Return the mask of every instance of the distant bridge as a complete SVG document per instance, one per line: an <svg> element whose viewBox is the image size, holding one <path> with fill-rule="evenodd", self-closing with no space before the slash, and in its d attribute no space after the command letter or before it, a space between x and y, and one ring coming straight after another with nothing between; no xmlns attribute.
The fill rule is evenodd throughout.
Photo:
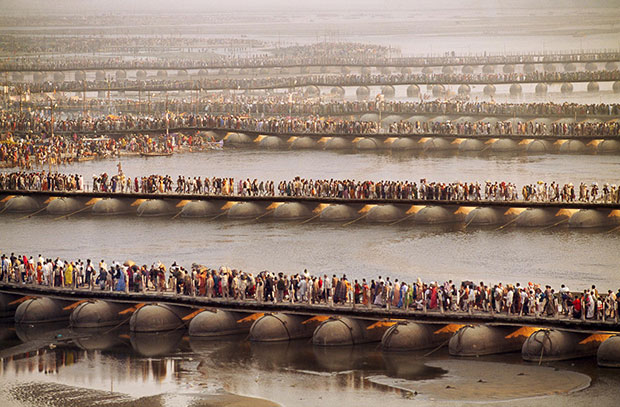
<svg viewBox="0 0 620 407"><path fill-rule="evenodd" d="M414 68L456 66L558 64L570 64L605 63L620 61L620 53L606 53L594 54L532 54L482 57L478 56L470 57L466 56L446 57L409 57L385 59L349 60L341 60L334 58L322 60L298 62L273 61L268 58L264 61L232 63L211 62L165 63L145 63L141 64L116 62L114 64L94 62L90 64L75 64L67 63L60 66L42 63L36 66L21 66L17 64L9 66L0 66L0 72L57 72L107 70L188 70L211 69L262 69L285 68L326 67L359 67L394 68Z"/></svg>
<svg viewBox="0 0 620 407"><path fill-rule="evenodd" d="M70 82L57 82L53 85L42 87L34 85L30 88L30 93L43 93L56 91L63 92L158 92L187 91L246 90L288 89L310 87L356 87L414 85L492 85L574 83L616 82L620 80L620 71L614 71L600 77L589 75L572 75L566 78L554 76L544 77L499 77L485 76L477 78L466 75L456 75L449 77L436 76L403 78L379 78L375 79L362 77L348 80L338 77L328 77L323 80L316 80L315 78L299 77L294 80L283 80L266 83L245 83L242 78L240 84L233 80L229 81L224 80L220 83L201 83L193 81L182 81L178 83L128 83L124 85L109 84L104 81L88 82L85 87L80 81Z"/></svg>

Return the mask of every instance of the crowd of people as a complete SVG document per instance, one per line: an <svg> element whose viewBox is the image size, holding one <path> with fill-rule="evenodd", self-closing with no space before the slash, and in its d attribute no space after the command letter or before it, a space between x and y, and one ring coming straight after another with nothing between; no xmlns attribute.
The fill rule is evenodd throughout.
<svg viewBox="0 0 620 407"><path fill-rule="evenodd" d="M197 61L184 59L176 59L172 60L148 57L132 60L119 58L74 57L41 57L42 54L62 54L69 53L104 54L108 53L136 55L137 50L144 53L169 49L191 49L197 52L208 53L214 48L257 49L268 45L263 41L244 38L191 38L180 36L116 36L112 42L108 37L89 35L78 36L64 35L53 35L51 33L45 36L37 36L17 34L6 34L0 42L0 53L8 53L15 55L34 54L39 56L34 58L30 56L3 61L0 65L0 69L60 69L95 66L99 68L114 68L118 66L131 69L136 68L150 64L162 67L169 65L176 66L193 65Z"/></svg>
<svg viewBox="0 0 620 407"><path fill-rule="evenodd" d="M53 133L57 135L100 134L129 131L134 132L160 131L172 129L189 131L199 129L219 129L233 131L253 131L273 133L367 134L375 134L382 132L397 134L479 135L550 135L568 137L589 136L620 137L620 121L589 120L578 122L567 120L553 121L547 118L539 118L529 121L516 118L504 120L486 117L478 121L474 118L462 117L452 121L446 117L424 117L414 116L409 119L383 123L363 117L357 120L340 117L304 116L276 116L265 118L229 114L223 115L184 113L179 115L168 113L157 114L91 115L79 115L72 118L55 118L52 122L52 118L47 112L1 112L0 117L0 130L16 135L33 134L49 135Z"/></svg>
<svg viewBox="0 0 620 407"><path fill-rule="evenodd" d="M43 138L37 137L17 138L17 142L12 138L5 141L0 140L0 167L4 166L14 168L30 169L35 167L47 165L51 166L91 160L97 158L109 158L124 155L134 155L154 153L160 153L169 154L180 151L199 151L209 149L221 148L221 143L215 141L211 135L201 132L192 132L196 134L187 135L176 133L152 135L139 133L127 135L119 138L97 137L93 138L77 137L64 137L58 136Z"/></svg>
<svg viewBox="0 0 620 407"><path fill-rule="evenodd" d="M393 309L412 311L439 312L496 313L518 316L558 317L588 320L617 320L620 306L620 288L616 294L611 290L601 294L594 284L580 292L573 292L563 284L557 291L549 285L544 286L530 282L526 284L489 284L464 281L459 284L450 280L443 282L423 282L420 278L407 282L387 277L348 279L346 275L310 274L307 269L300 273L290 274L261 271L256 274L223 266L215 269L196 264L186 269L175 262L168 268L160 262L140 266L131 261L106 263L103 259L99 262L46 258L40 254L36 257L11 253L0 255L0 280L4 282L74 289L115 291L127 293L168 292L184 295L247 301L280 303L285 302L318 305Z"/></svg>
<svg viewBox="0 0 620 407"><path fill-rule="evenodd" d="M336 65L352 65L405 67L416 66L510 64L539 63L569 63L620 60L620 55L616 52L597 52L587 51L576 53L536 53L465 55L450 53L442 55L408 56L404 58L398 48L369 44L338 42L321 42L307 45L272 48L268 54L245 56L233 56L203 59L175 58L154 60L150 58L116 60L112 59L103 60L91 57L74 57L70 59L57 57L39 58L17 58L0 63L0 69L41 71L59 69L91 70L96 69L157 69L170 67L203 68L219 67L244 68L291 66ZM165 45L190 47L197 42L194 38L135 37L137 38L119 38L113 41L127 47L138 41L145 48ZM213 45L216 40L219 44L252 47L266 45L255 40L243 39L208 39L206 45ZM110 42L100 37L94 37L93 41L99 40L100 44L91 44L97 47L110 47ZM63 42L72 41L70 37ZM76 43L77 48L82 46Z"/></svg>
<svg viewBox="0 0 620 407"><path fill-rule="evenodd" d="M55 172L0 172L0 190L69 191L123 193L148 193L253 196L318 197L354 200L382 199L397 200L488 201L575 202L585 202L620 203L620 187L606 183L601 186L596 183L588 184L581 182L576 188L573 183L539 182L524 185L520 188L510 182L437 182L422 179L418 182L400 181L315 180L298 177L284 181L240 179L202 176L178 176L175 181L171 175L153 175L138 177L132 177L124 174L121 169L117 174L102 173L94 176L90 185L84 182L83 176L78 174L63 174Z"/></svg>
<svg viewBox="0 0 620 407"><path fill-rule="evenodd" d="M620 136L620 122L585 121L578 123L570 121L557 121L553 122L549 119L541 119L529 121L514 119L503 120L491 119L477 121L458 119L453 121L444 118L440 121L431 120L426 121L418 119L403 120L389 124L387 132L397 134L430 134L453 135L495 135L499 136L510 135L552 136L570 137L589 136L616 137ZM373 131L362 131L367 134Z"/></svg>
<svg viewBox="0 0 620 407"><path fill-rule="evenodd" d="M614 81L620 80L620 70L609 71L550 72L540 71L525 73L426 73L354 74L329 74L294 76L282 76L282 75L263 77L183 79L153 79L148 81L116 78L117 79L68 81L18 82L11 83L10 90L12 94L52 92L115 91L165 91L188 90L215 90L228 89L237 90L290 88L314 86L371 86L417 84L492 84L571 82Z"/></svg>
<svg viewBox="0 0 620 407"><path fill-rule="evenodd" d="M399 115L461 115L510 116L514 117L525 116L536 116L540 117L553 116L573 118L577 116L620 116L620 104L590 104L541 102L523 103L501 103L481 101L434 100L436 101L384 101L381 106L382 113L386 115L394 114ZM235 100L220 98L213 100L198 102L204 104L204 110L208 108L208 113L250 114L285 115L289 114L326 116L333 115L355 115L367 113L378 112L378 107L375 101L319 101L312 99L295 100L293 105L284 97L273 95L268 97L256 98L237 96ZM189 112L193 110L186 107L178 110ZM154 110L159 111L164 110L154 105Z"/></svg>
<svg viewBox="0 0 620 407"><path fill-rule="evenodd" d="M228 114L237 115L285 116L290 115L317 116L360 115L379 112L376 101L365 100L347 101L328 97L320 99L304 97L303 93L272 93L260 96L244 95L227 96L223 94L201 95L197 98L178 97L141 99L118 99L92 98L85 101L82 97L56 95L56 111L70 116L74 113L83 114L85 110L96 116L104 111L121 112L125 114L138 114L163 113L167 111L182 113L203 112L214 115ZM502 103L483 101L437 100L403 101L387 100L380 105L383 116L396 115L438 115L496 117L548 118L578 121L591 117L597 118L607 121L620 115L620 104L591 104L542 102L520 103ZM28 110L40 114L51 104L48 98L31 95L26 102L23 97L12 100L7 110L15 112Z"/></svg>

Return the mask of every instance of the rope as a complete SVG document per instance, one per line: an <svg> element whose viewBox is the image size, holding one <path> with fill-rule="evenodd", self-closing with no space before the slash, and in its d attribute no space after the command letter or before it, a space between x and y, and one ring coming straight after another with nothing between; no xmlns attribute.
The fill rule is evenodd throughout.
<svg viewBox="0 0 620 407"><path fill-rule="evenodd" d="M220 214L216 215L216 216L209 219L207 220L213 220L217 219L222 216L228 213L229 210L228 209L226 210Z"/></svg>
<svg viewBox="0 0 620 407"><path fill-rule="evenodd" d="M521 213L517 215L514 219L505 224L501 226L494 230L496 231L501 230L507 226L517 221L518 218L525 212L521 212Z"/></svg>
<svg viewBox="0 0 620 407"><path fill-rule="evenodd" d="M368 216L368 214L364 214L358 218L346 223L340 226L344 227L352 224Z"/></svg>
<svg viewBox="0 0 620 407"><path fill-rule="evenodd" d="M315 215L308 219L301 222L299 223L301 224L305 224L319 217L321 213L320 213L316 215Z"/></svg>
<svg viewBox="0 0 620 407"><path fill-rule="evenodd" d="M20 218L19 219L19 220L23 220L24 219L29 218L45 210L48 207L44 207L39 210L33 213Z"/></svg>
<svg viewBox="0 0 620 407"><path fill-rule="evenodd" d="M543 228L540 230L546 230L554 227L557 226L562 223L567 222L568 222L568 219L564 219L551 225Z"/></svg>
<svg viewBox="0 0 620 407"><path fill-rule="evenodd" d="M462 340L461 338L464 333L465 330L474 327L471 325L465 325L465 326L458 330L455 335L457 337L455 342L456 344L455 349L457 353L461 353L462 349Z"/></svg>
<svg viewBox="0 0 620 407"><path fill-rule="evenodd" d="M541 353L539 361L539 365L543 364L542 363L544 352L544 341L546 338L549 342L551 348L551 343L549 337L550 332L549 330L545 330L544 333L543 341L539 343L541 343Z"/></svg>
<svg viewBox="0 0 620 407"><path fill-rule="evenodd" d="M445 346L447 344L448 344L451 338L450 338L441 343L440 345L429 352L423 355L423 357L427 357L434 353L438 350Z"/></svg>
<svg viewBox="0 0 620 407"><path fill-rule="evenodd" d="M0 210L0 214L2 214L7 208L8 210L8 207L6 203L5 206Z"/></svg>
<svg viewBox="0 0 620 407"><path fill-rule="evenodd" d="M541 344L541 352L539 360L539 365L543 364L542 363L544 352L544 343L546 339L549 343L551 349L551 342L549 338L550 332L552 331L548 330L541 331L544 336L543 336L542 340L539 340L537 336L538 333L534 334L533 336L533 340Z"/></svg>
<svg viewBox="0 0 620 407"><path fill-rule="evenodd" d="M472 217L469 222L468 222L465 224L463 229L465 229L470 225L480 212L476 212Z"/></svg>
<svg viewBox="0 0 620 407"><path fill-rule="evenodd" d="M618 226L617 226L613 228L607 232L605 233L608 234L614 232L618 230L620 230L620 225Z"/></svg>
<svg viewBox="0 0 620 407"><path fill-rule="evenodd" d="M105 330L97 333L98 335L102 334L106 334L114 330L127 323L131 319L131 315L130 317L126 318L116 325L113 326L108 329Z"/></svg>
<svg viewBox="0 0 620 407"><path fill-rule="evenodd" d="M542 363L544 352L544 346L541 346L541 352L538 365L540 366Z"/></svg>
<svg viewBox="0 0 620 407"><path fill-rule="evenodd" d="M389 226L392 226L397 224L413 216L415 216L416 213L414 213L407 215L407 216L389 224Z"/></svg>
<svg viewBox="0 0 620 407"><path fill-rule="evenodd" d="M255 218L255 220L261 219L263 217L270 214L270 213L274 212L275 209L270 209L272 210L269 210L263 214Z"/></svg>
<svg viewBox="0 0 620 407"><path fill-rule="evenodd" d="M92 205L93 204L85 206L85 207L71 213L66 215L63 215L54 219L55 220L59 220L63 218L67 218L73 215L81 212L92 207Z"/></svg>

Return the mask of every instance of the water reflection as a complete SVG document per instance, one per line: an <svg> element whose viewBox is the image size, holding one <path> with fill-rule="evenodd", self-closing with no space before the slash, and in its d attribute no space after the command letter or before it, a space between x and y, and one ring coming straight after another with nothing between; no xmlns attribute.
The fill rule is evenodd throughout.
<svg viewBox="0 0 620 407"><path fill-rule="evenodd" d="M70 331L66 328L67 324L66 322L53 322L51 323L27 324L15 324L15 330L18 337L22 342L37 342L41 341L46 342L53 342L57 337L61 338L68 335Z"/></svg>
<svg viewBox="0 0 620 407"><path fill-rule="evenodd" d="M381 353L377 348L377 344L364 344L364 345L333 347L323 347L313 346L313 353L319 368L324 371L342 371L362 369L365 370L384 370L385 366L381 357Z"/></svg>
<svg viewBox="0 0 620 407"><path fill-rule="evenodd" d="M375 373L381 372L389 376L411 379L429 379L438 377L445 372L441 369L425 366L419 353L401 353L397 355L384 355L376 343L352 346L332 347L322 347L314 346L307 340L268 343L264 342L249 342L239 336L225 341L211 340L210 341L190 339L191 349L201 358L200 370L207 373L209 367L218 368L225 366L238 366L263 371L290 371L320 375L349 375L354 372ZM364 375L352 374L355 377Z"/></svg>
<svg viewBox="0 0 620 407"><path fill-rule="evenodd" d="M425 351L419 352L384 352L380 355L384 360L386 371L385 375L394 378L400 378L408 380L426 380L435 378L444 375L447 371L440 368L428 366L424 364L425 359L424 355Z"/></svg>
<svg viewBox="0 0 620 407"><path fill-rule="evenodd" d="M18 339L15 328L13 323L7 323L0 323L0 349L2 349L8 345L15 343Z"/></svg>
<svg viewBox="0 0 620 407"><path fill-rule="evenodd" d="M183 331L156 334L142 334L127 336L126 329L117 329L110 331L84 330L74 331L59 329L56 323L56 329L50 326L19 326L13 331L7 326L2 327L2 336L8 337L14 331L23 343L17 347L32 345L36 349L10 355L1 359L0 377L8 375L13 378L26 377L33 379L33 374L39 373L49 377L53 375L66 378L74 384L90 385L111 380L116 383L121 382L120 387L130 389L133 383L170 383L180 370L180 360L171 358L152 358L156 356L167 355L174 356L182 343ZM48 345L59 335L75 338L70 342L54 345ZM0 344L5 351L12 343L3 340ZM131 351L130 342L136 353ZM76 365L82 366L73 370Z"/></svg>
<svg viewBox="0 0 620 407"><path fill-rule="evenodd" d="M153 333L133 332L130 335L131 344L134 351L140 355L147 357L155 357L168 356L174 354L178 349L184 336L184 331L180 330L175 330L173 331Z"/></svg>
<svg viewBox="0 0 620 407"><path fill-rule="evenodd" d="M112 350L119 351L127 349L128 341L128 327L126 326L122 328L112 329L107 328L103 329L84 328L80 329L73 328L73 331L77 337L73 342L82 350L93 351L101 351Z"/></svg>
<svg viewBox="0 0 620 407"><path fill-rule="evenodd" d="M14 379L20 383L44 381L97 390L120 392L140 397L164 393L181 394L197 392L201 394L219 394L223 391L235 394L247 394L295 404L314 392L328 398L328 394L338 394L337 401L346 404L356 404L370 393L379 401L382 394L397 399L415 397L411 388L417 388L416 383L429 383L451 377L444 368L429 366L424 363L452 360L443 349L429 357L422 352L383 353L376 343L339 347L315 347L307 340L273 343L254 343L247 340L245 335L206 340L189 338L183 330L151 334L127 333L127 328L108 330L70 330L63 328L50 331L50 327L20 326L13 335L26 341L23 345L38 344L60 335L74 338L73 342L60 343L55 347L43 346L35 351L0 359L0 384ZM513 365L524 364L519 353L487 357L483 359L500 369L504 362ZM569 370L600 374L595 368L595 361L588 359L585 368L575 364ZM10 339L10 326L4 326L1 335ZM4 340L0 346L12 346ZM380 376L387 379L372 380ZM335 403L335 395L329 399Z"/></svg>

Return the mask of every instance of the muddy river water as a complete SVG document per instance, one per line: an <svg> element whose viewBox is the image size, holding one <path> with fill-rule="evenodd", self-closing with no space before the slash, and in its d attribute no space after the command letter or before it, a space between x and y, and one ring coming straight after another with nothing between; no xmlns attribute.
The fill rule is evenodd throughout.
<svg viewBox="0 0 620 407"><path fill-rule="evenodd" d="M330 349L315 347L304 340L277 344L250 343L240 336L211 341L194 340L181 331L158 335L133 334L123 331L110 330L88 336L82 331L74 344L3 358L0 367L0 397L6 407L42 405L51 406L83 406L96 405L119 406L217 406L224 405L247 406L270 406L275 404L296 406L334 405L338 404L368 406L377 405L396 406L414 402L418 405L505 405L508 400L534 406L556 406L585 402L595 395L605 406L613 403L620 385L620 371L597 369L594 359L586 359L540 366L523 362L518 353L473 359L452 359L444 348L427 356L427 352L407 353L381 353L376 344ZM23 340L35 341L43 336L39 329L5 326L1 328L3 340L0 345L5 350Z"/></svg>

